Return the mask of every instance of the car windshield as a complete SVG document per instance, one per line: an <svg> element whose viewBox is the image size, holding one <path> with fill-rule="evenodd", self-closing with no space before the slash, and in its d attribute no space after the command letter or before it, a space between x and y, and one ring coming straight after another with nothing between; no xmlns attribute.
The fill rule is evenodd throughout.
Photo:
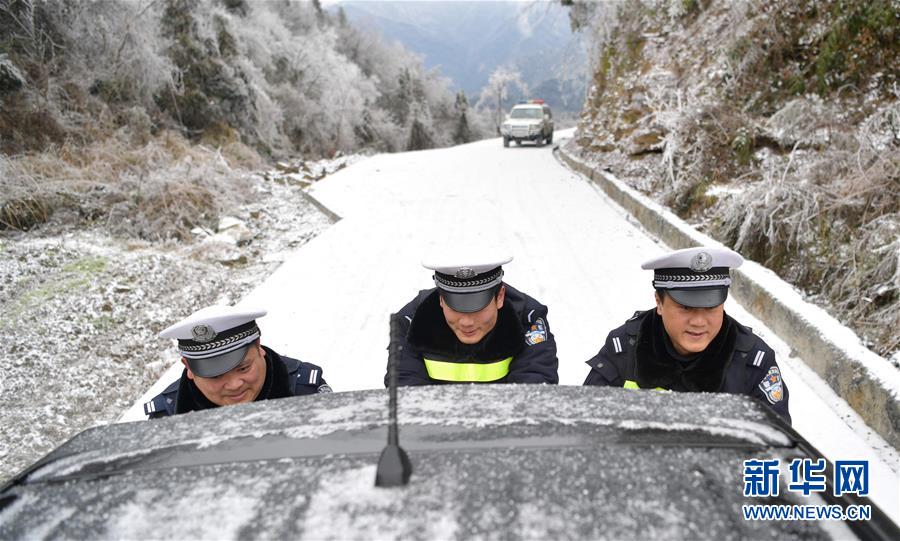
<svg viewBox="0 0 900 541"><path fill-rule="evenodd" d="M540 119L542 115L540 108L514 108L511 112L510 118L515 119Z"/></svg>

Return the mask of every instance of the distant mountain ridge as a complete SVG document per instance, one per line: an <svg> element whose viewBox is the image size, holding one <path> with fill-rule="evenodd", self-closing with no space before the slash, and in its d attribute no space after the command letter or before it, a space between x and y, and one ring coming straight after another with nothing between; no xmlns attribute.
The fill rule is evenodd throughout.
<svg viewBox="0 0 900 541"><path fill-rule="evenodd" d="M343 9L349 21L356 26L376 30L388 40L398 41L408 49L423 56L426 68L436 68L453 82L452 87L464 90L473 102L494 70L502 65L516 68L532 90L532 97L543 97L554 107L562 110L579 111L583 100L586 68L586 57L580 36L571 33L567 11L555 2L536 2L418 1L404 2L347 0L330 5L328 9L333 12Z"/></svg>

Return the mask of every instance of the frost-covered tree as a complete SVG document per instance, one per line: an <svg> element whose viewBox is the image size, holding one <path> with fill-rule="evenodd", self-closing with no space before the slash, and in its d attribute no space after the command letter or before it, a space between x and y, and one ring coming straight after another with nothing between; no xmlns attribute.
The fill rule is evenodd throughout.
<svg viewBox="0 0 900 541"><path fill-rule="evenodd" d="M482 89L480 98L477 104L478 109L494 109L494 130L498 133L503 120L506 99L508 99L512 88L517 88L522 95L528 95L528 86L522 79L521 73L517 70L502 66L494 70L489 78L487 85Z"/></svg>
<svg viewBox="0 0 900 541"><path fill-rule="evenodd" d="M423 68L422 58L395 44L385 44L377 34L353 27L341 13L330 15L319 3L296 0L253 2L245 0L112 0L40 2L0 0L0 78L0 147L18 152L61 142L78 132L77 139L84 141L118 127L140 126L144 138L161 128L175 128L192 139L216 146L237 140L267 154L325 155L368 148L382 152L408 149L413 130L415 146L442 146L452 144L458 121L449 80ZM473 138L485 133L479 115L469 109L468 120Z"/></svg>
<svg viewBox="0 0 900 541"><path fill-rule="evenodd" d="M160 22L162 13L158 3L148 1L124 3L110 0L72 4L67 13L64 35L70 49L66 69L70 78L107 102L125 103L153 109L155 98L173 87L173 64L165 53L166 43L161 35Z"/></svg>

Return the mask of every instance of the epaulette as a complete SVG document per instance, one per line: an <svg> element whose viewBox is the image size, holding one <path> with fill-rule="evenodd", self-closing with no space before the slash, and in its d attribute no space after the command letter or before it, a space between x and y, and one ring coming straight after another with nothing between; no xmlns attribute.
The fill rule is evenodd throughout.
<svg viewBox="0 0 900 541"><path fill-rule="evenodd" d="M308 385L319 386L322 381L322 371L320 367L306 363L301 363L298 371L297 372L297 383L303 385Z"/></svg>
<svg viewBox="0 0 900 541"><path fill-rule="evenodd" d="M162 395L158 395L151 400L147 402L143 406L144 414L149 416L154 413L162 411L166 411L166 398Z"/></svg>
<svg viewBox="0 0 900 541"><path fill-rule="evenodd" d="M763 362L766 354L765 350L761 349L757 349L749 353L741 353L744 357L746 364L752 366L762 368Z"/></svg>
<svg viewBox="0 0 900 541"><path fill-rule="evenodd" d="M628 319L623 326L625 332L629 335L635 336L639 334L641 322L643 321L643 318L648 311L636 311L631 318Z"/></svg>
<svg viewBox="0 0 900 541"><path fill-rule="evenodd" d="M732 323L736 326L736 334L735 349L741 351L747 352L754 348L754 347L760 339L747 327L732 319Z"/></svg>
<svg viewBox="0 0 900 541"><path fill-rule="evenodd" d="M740 357L744 360L747 365L759 368L763 368L763 362L769 348L767 346L764 341L754 334L750 328L732 320L737 329L737 334L735 344L735 350L740 352Z"/></svg>
<svg viewBox="0 0 900 541"><path fill-rule="evenodd" d="M155 413L164 412L169 415L174 410L174 406L170 407L173 403L177 394L178 389L180 385L180 379L173 382L169 385L159 394L149 401L144 404L144 413L148 416Z"/></svg>

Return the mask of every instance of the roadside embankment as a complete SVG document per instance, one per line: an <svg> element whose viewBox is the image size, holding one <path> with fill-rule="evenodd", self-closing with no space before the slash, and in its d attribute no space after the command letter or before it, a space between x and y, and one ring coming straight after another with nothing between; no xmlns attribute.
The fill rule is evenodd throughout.
<svg viewBox="0 0 900 541"><path fill-rule="evenodd" d="M900 373L886 360L866 348L855 333L820 308L805 301L795 288L761 265L750 261L734 271L731 293L742 306L772 329L811 368L864 419L866 423L895 448L900 450ZM559 145L560 159L572 169L590 179L612 199L636 218L647 231L672 248L678 249L701 245L721 245L717 241L697 231L664 207L630 187L609 173L586 162L568 145Z"/></svg>

